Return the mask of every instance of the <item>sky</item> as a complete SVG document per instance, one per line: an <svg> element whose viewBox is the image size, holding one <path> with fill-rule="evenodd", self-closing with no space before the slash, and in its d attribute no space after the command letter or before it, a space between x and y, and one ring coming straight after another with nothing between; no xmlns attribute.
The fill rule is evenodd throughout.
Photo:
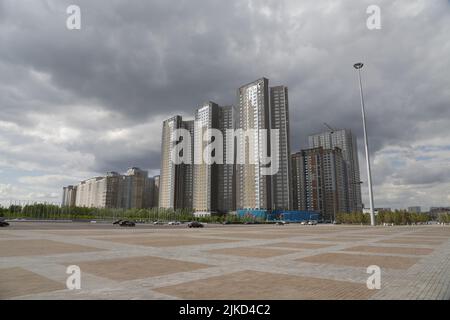
<svg viewBox="0 0 450 320"><path fill-rule="evenodd" d="M368 205L367 183L357 75L352 66L355 62L364 61L363 80L374 185L375 207L404 208L410 206L450 206L450 15L450 2L446 0L319 0L233 0L229 1L205 0L168 1L164 0L0 0L0 204L18 200L60 202L63 186L111 171L125 172L129 167L137 166L156 176L159 171L162 120L178 114L191 119L198 105L210 100L223 105L235 104L237 87L266 76L272 85L285 85L289 87L290 118L292 153L307 147L307 135L326 130L324 122L335 128L350 128L358 138L363 200ZM67 7L74 4L81 8L81 30L70 30L66 27ZM370 15L366 11L369 5L379 5L381 16L381 29L370 30L365 23Z"/></svg>

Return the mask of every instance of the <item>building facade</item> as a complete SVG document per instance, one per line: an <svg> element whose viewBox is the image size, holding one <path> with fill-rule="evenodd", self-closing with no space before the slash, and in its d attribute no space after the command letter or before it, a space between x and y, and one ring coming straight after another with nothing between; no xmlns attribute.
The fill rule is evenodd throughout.
<svg viewBox="0 0 450 320"><path fill-rule="evenodd" d="M220 106L213 102L208 102L200 106L195 112L194 121L184 121L179 115L163 121L161 155L161 167L159 193L159 208L191 208L200 213L208 214L213 212L222 213L238 209L269 210L273 208L279 210L290 210L294 204L291 189L291 178L288 89L284 86L269 87L269 80L264 77L237 89L237 106ZM192 164L174 164L172 151L181 140L173 133L180 128L187 129L192 138L190 147ZM216 157L223 157L221 163L204 163L203 155L211 145L218 146L215 137L203 137L207 129L214 129L222 134L222 154ZM271 133L277 129L279 133L277 161L279 169L273 175L269 173L272 163L262 164L261 159L272 156L271 143Z"/></svg>
<svg viewBox="0 0 450 320"><path fill-rule="evenodd" d="M340 148L345 162L346 177L346 186L347 192L346 207L348 212L362 211L363 205L362 206L361 190L360 175L356 136L348 129L344 129L340 130L334 130L317 134L310 135L308 139L310 148L322 147L326 149Z"/></svg>
<svg viewBox="0 0 450 320"><path fill-rule="evenodd" d="M234 194L233 190L234 176L234 164L226 164L227 150L227 130L233 128L233 107L229 106L222 107L213 102L207 102L197 109L195 113L194 144L194 182L193 208L200 214L222 213L234 210ZM216 129L221 138L214 136L207 136L206 133L212 129ZM212 158L209 163L204 161L203 156L206 152ZM220 148L221 152L215 149Z"/></svg>
<svg viewBox="0 0 450 320"><path fill-rule="evenodd" d="M126 174L122 175L116 172L108 172L106 176L102 176L96 177L82 181L76 186L75 206L82 207L105 208L122 208L126 209L135 208L148 208L152 207L152 202L150 189L151 185L151 181L148 177L148 172L135 167L128 170ZM71 186L63 188L63 198L67 194L66 190ZM63 205L67 204L63 200Z"/></svg>
<svg viewBox="0 0 450 320"><path fill-rule="evenodd" d="M264 152L270 150L270 141L268 137L263 137L264 132L260 129L270 130L270 107L268 79L263 78L238 88L238 97L236 129L240 130L237 137L238 152L237 157L243 157L243 161L237 161L236 166L236 209L271 209L272 205L271 190L271 176L262 174L262 165L256 161L249 161L252 159L260 159ZM256 133L249 136L242 132L256 128Z"/></svg>
<svg viewBox="0 0 450 320"><path fill-rule="evenodd" d="M275 210L291 210L293 206L291 174L291 163L290 158L291 154L290 147L289 109L288 88L284 86L276 86L270 88L271 125L271 129L275 129L279 130L279 153L278 162L279 168L278 172L272 176L272 198L273 204L272 208Z"/></svg>
<svg viewBox="0 0 450 320"><path fill-rule="evenodd" d="M195 211L208 214L217 210L218 206L218 164L205 162L203 155L207 153L211 155L206 148L212 141L212 137L207 135L208 130L214 129L218 129L219 125L219 106L213 102L209 102L204 104L195 111L194 146L194 166L193 171L195 183L193 187L193 207Z"/></svg>
<svg viewBox="0 0 450 320"><path fill-rule="evenodd" d="M327 149L320 147L303 150L291 156L291 161L293 176L293 188L294 202L293 200L294 210L303 210L320 212L322 215L322 219L331 221L335 219L337 213L347 212L346 202L347 196L346 183L345 162L343 158L342 152L339 148Z"/></svg>
<svg viewBox="0 0 450 320"><path fill-rule="evenodd" d="M173 209L184 208L192 208L193 204L193 143L190 144L189 150L182 150L186 153L180 155L185 158L187 163L176 164L177 163L171 150L182 141L182 137L175 136L177 129L183 129L188 130L191 142L194 132L194 121L183 121L182 116L175 116L168 119L163 122L161 145L161 162L159 182L159 199L158 204L160 208L169 208Z"/></svg>
<svg viewBox="0 0 450 320"><path fill-rule="evenodd" d="M222 133L223 139L223 164L218 165L218 175L217 179L218 183L218 202L217 204L219 213L233 211L236 209L236 204L235 185L236 181L235 174L235 168L234 163L227 163L228 152L231 152L230 156L234 159L234 137L229 136L227 132L233 131L235 126L234 121L234 116L236 112L234 106L223 106L219 108L219 129Z"/></svg>
<svg viewBox="0 0 450 320"><path fill-rule="evenodd" d="M413 207L408 207L408 212L413 213L421 213L421 207L419 206L411 206Z"/></svg>
<svg viewBox="0 0 450 320"><path fill-rule="evenodd" d="M148 208L152 207L152 194L151 190L152 182L151 178L148 177L148 172L135 167L128 169L125 175L121 176L121 187L118 191L119 197L121 200L119 207L128 209L133 208ZM111 191L111 198L116 195Z"/></svg>
<svg viewBox="0 0 450 320"><path fill-rule="evenodd" d="M65 207L72 207L76 205L76 200L77 186L70 185L68 186L63 188L62 206Z"/></svg>

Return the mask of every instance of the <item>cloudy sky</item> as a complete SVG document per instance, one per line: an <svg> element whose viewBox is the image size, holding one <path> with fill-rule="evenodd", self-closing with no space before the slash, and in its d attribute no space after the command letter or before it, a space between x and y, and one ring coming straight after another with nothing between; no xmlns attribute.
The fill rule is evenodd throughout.
<svg viewBox="0 0 450 320"><path fill-rule="evenodd" d="M285 84L290 89L292 152L305 147L308 134L324 130L323 121L337 128L350 128L358 137L362 179L366 181L362 139L362 129L356 73L352 66L354 62L363 61L369 135L373 164L375 203L376 207L393 207L450 205L450 11L449 0L319 0L233 0L229 1L203 0L168 1L164 0L0 0L0 201L7 202L11 199L59 202L63 185L113 170L122 172L131 166L139 166L157 175L159 171L160 134L162 120L176 114L191 117L196 106L210 99L220 104L235 104L237 87L263 76L270 78L270 85ZM369 30L366 25L368 5L377 5L381 8L382 30ZM66 29L67 6L75 4L81 7L81 30Z"/></svg>

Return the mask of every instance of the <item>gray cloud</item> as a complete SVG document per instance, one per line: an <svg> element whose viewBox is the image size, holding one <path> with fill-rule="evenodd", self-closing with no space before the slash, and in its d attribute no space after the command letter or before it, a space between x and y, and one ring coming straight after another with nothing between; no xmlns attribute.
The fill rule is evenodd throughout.
<svg viewBox="0 0 450 320"><path fill-rule="evenodd" d="M449 146L450 92L449 85L450 49L447 31L450 26L449 2L417 0L377 1L382 10L383 30L371 31L366 28L366 8L372 1L284 1L174 1L97 1L76 0L82 11L82 30L69 32L65 27L66 7L75 1L21 1L5 0L0 3L0 153L0 183L4 171L20 168L65 176L71 171L74 177L113 170L122 171L133 164L157 172L159 165L159 145L161 120L174 114L192 115L196 106L206 100L213 100L221 104L235 103L236 87L262 76L268 77L272 84L286 84L290 89L292 151L305 146L307 134L323 130L322 122L326 122L335 127L351 128L359 137L362 152L362 133L356 75L351 65L358 60L366 62L364 77L371 148L374 155L377 189L377 203L405 207L410 198L403 193L394 199L385 196L388 182L412 186L422 181L435 182L444 188L450 183L447 176L438 174L448 167L431 159L418 182L411 177L417 169L414 163L401 170L393 164L395 159L385 155L389 148L409 148L413 153L425 145ZM450 201L442 190L439 202ZM410 155L398 152L399 159L409 159ZM363 155L360 154L361 168L364 177ZM432 159L443 159L438 151ZM424 200L424 205L431 205L430 201Z"/></svg>

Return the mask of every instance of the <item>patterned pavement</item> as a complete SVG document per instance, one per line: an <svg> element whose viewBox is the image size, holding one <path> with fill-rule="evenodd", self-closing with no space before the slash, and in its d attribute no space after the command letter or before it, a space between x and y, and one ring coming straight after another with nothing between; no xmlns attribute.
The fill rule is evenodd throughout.
<svg viewBox="0 0 450 320"><path fill-rule="evenodd" d="M10 228L0 229L0 299L379 299L450 299L450 226L415 226L379 227L328 225L304 226L293 224L283 226L267 225L208 226L202 229L189 229L185 226L171 227L158 227L139 225L135 228L122 228L104 224L13 222ZM68 290L66 286L68 265L78 265L81 270L81 290ZM367 268L370 264L381 267L381 289L369 290L366 284L368 277Z"/></svg>

